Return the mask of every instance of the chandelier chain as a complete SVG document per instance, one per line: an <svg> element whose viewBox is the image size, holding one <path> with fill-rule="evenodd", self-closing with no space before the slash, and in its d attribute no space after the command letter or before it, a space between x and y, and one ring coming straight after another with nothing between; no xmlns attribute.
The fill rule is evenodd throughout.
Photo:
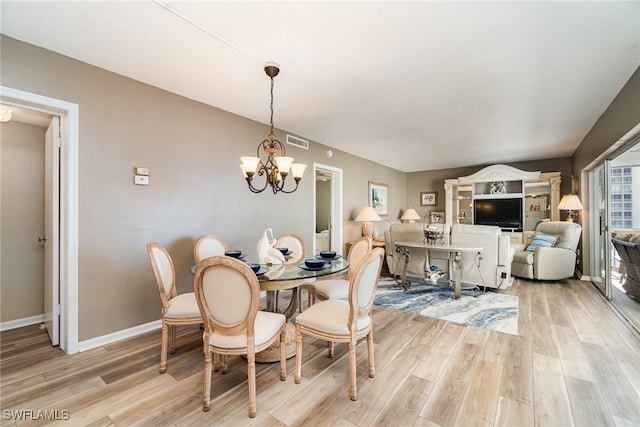
<svg viewBox="0 0 640 427"><path fill-rule="evenodd" d="M270 98L270 133L273 134L273 115L274 107L273 109L274 101L273 103L274 97L274 78L270 77L271 81Z"/></svg>

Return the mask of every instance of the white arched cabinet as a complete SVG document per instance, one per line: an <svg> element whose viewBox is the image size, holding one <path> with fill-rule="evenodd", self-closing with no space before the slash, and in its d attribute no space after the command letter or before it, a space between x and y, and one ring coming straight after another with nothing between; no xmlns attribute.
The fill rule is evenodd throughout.
<svg viewBox="0 0 640 427"><path fill-rule="evenodd" d="M504 199L522 199L522 229L515 229L503 228L504 232L509 234L513 243L520 243L527 242L538 222L542 220L559 220L559 212L557 208L560 198L560 190L561 176L560 172L531 172L522 170L506 165L499 164L486 167L471 175L445 180L445 216L447 224L462 223L473 224L474 218L473 207L476 201L483 200L498 202Z"/></svg>

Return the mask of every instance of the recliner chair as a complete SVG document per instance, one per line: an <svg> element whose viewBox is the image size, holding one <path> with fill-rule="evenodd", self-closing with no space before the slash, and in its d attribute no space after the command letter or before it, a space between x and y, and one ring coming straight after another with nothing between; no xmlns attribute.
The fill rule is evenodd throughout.
<svg viewBox="0 0 640 427"><path fill-rule="evenodd" d="M538 236L556 238L556 242L550 246L527 246L516 250L511 267L512 274L519 277L540 280L557 280L574 277L577 254L577 248L581 235L582 227L578 223L561 221L548 221L538 223L532 241Z"/></svg>
<svg viewBox="0 0 640 427"><path fill-rule="evenodd" d="M512 284L511 273L511 265L515 250L511 245L509 236L502 233L501 229L496 226L461 224L453 224L450 237L451 245L474 246L480 246L484 248L479 257L472 253L462 253L461 257L463 262L462 267L461 278L463 283L472 284L485 287L504 289Z"/></svg>

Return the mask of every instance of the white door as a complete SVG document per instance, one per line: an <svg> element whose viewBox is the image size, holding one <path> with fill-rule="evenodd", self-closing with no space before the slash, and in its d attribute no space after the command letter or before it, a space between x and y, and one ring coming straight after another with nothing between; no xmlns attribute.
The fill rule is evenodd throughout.
<svg viewBox="0 0 640 427"><path fill-rule="evenodd" d="M44 311L45 325L53 345L59 345L60 312L59 297L59 215L59 168L60 126L59 117L53 117L45 135L45 235L40 239L44 239L45 248L44 271Z"/></svg>

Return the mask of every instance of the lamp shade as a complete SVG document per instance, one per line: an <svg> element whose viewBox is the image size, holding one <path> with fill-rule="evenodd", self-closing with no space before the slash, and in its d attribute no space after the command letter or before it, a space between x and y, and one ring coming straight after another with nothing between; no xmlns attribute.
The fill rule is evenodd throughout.
<svg viewBox="0 0 640 427"><path fill-rule="evenodd" d="M558 210L583 210L583 206L580 201L577 195L570 194L568 195L564 195L561 200L558 206Z"/></svg>
<svg viewBox="0 0 640 427"><path fill-rule="evenodd" d="M401 218L399 219L404 220L406 220L410 222L421 219L420 215L412 208L408 208L403 214Z"/></svg>
<svg viewBox="0 0 640 427"><path fill-rule="evenodd" d="M367 206L361 209L361 210L355 219L355 221L360 222L380 221L381 219L379 216L371 206Z"/></svg>

